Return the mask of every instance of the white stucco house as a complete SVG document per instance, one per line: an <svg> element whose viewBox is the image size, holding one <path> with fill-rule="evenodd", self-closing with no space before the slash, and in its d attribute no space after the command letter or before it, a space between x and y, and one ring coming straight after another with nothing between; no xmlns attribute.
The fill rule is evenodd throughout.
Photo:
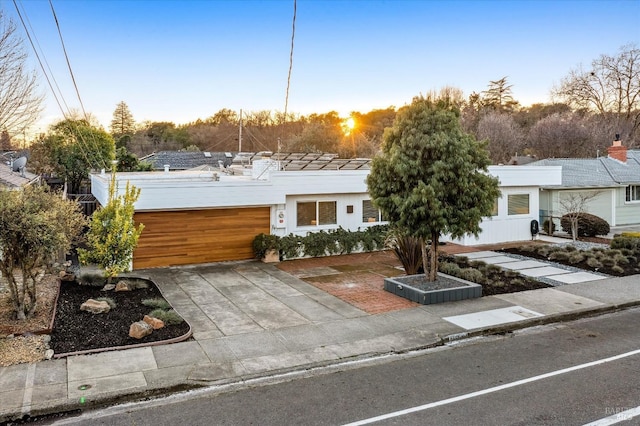
<svg viewBox="0 0 640 426"><path fill-rule="evenodd" d="M319 154L279 154L269 158L246 158L238 165L220 169L205 167L194 170L156 172L117 173L118 192L123 192L127 182L141 189L141 195L135 206L135 220L146 225L134 255L134 269L230 260L249 259L253 257L251 244L255 236L261 232L279 235L296 234L305 235L309 232L341 228L353 230L384 223L379 211L372 206L365 181L369 171L370 159L345 160ZM539 218L539 185L558 185L561 181L561 167L490 166L489 173L499 178L503 196L496 203L495 215L481 222L483 231L479 238L465 238L457 242L463 244L481 244L531 239L530 221ZM91 174L92 192L102 206L108 201L108 188L112 177L107 173Z"/></svg>

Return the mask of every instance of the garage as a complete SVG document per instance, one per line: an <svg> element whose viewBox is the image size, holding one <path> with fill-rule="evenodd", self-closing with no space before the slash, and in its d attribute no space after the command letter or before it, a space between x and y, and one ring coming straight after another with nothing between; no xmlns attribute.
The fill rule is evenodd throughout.
<svg viewBox="0 0 640 426"><path fill-rule="evenodd" d="M249 259L253 258L252 242L257 233L270 233L270 207L256 207L251 208L200 209L192 210L136 212L134 216L135 223L142 223L145 227L133 256L133 268L137 269Z"/></svg>

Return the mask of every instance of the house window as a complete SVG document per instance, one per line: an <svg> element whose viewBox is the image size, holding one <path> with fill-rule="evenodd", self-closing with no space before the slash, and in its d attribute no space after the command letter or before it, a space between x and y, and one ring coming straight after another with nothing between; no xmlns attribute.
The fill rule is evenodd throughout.
<svg viewBox="0 0 640 426"><path fill-rule="evenodd" d="M491 214L492 217L498 216L498 198L495 198L493 208Z"/></svg>
<svg viewBox="0 0 640 426"><path fill-rule="evenodd" d="M330 225L337 224L337 218L336 201L313 201L311 202L297 202L297 226L301 227L305 226Z"/></svg>
<svg viewBox="0 0 640 426"><path fill-rule="evenodd" d="M371 222L379 222L388 220L384 216L381 211L374 206L371 200L362 200L362 220L364 223Z"/></svg>
<svg viewBox="0 0 640 426"><path fill-rule="evenodd" d="M633 202L640 201L640 185L628 185L626 189L626 201L629 202Z"/></svg>
<svg viewBox="0 0 640 426"><path fill-rule="evenodd" d="M529 214L529 194L509 194L508 197L508 215L518 215Z"/></svg>

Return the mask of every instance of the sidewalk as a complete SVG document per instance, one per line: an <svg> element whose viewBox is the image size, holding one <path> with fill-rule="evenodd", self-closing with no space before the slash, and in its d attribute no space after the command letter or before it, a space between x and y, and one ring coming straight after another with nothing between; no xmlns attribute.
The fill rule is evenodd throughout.
<svg viewBox="0 0 640 426"><path fill-rule="evenodd" d="M637 276L614 278L443 304L412 307L376 314L369 314L273 266L255 261L136 271L156 282L172 305L192 326L194 339L180 343L109 352L0 368L0 422L24 416L91 408L110 403L197 387L229 383L392 353L401 353L440 345L454 339L527 327L538 324L555 322L640 304L640 288Z"/></svg>

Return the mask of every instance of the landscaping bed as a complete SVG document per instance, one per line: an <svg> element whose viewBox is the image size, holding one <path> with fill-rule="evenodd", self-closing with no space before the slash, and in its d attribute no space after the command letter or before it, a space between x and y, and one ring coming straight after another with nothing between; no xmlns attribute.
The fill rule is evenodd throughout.
<svg viewBox="0 0 640 426"><path fill-rule="evenodd" d="M570 266L592 272L596 272L614 276L626 276L640 274L640 267L639 256L637 252L626 249L612 249L604 247L597 247L586 250L581 250L568 243L559 245L537 246L532 245L509 248L505 248L499 251L506 253L514 254L530 258L548 261L563 265Z"/></svg>
<svg viewBox="0 0 640 426"><path fill-rule="evenodd" d="M53 329L51 335L50 347L56 355L78 352L96 351L104 348L120 349L126 346L141 345L189 337L190 327L185 321L154 330L151 334L140 339L129 337L129 329L132 323L139 321L155 309L142 303L151 299L164 299L155 284L147 280L134 280L134 288L130 291L103 291L101 285L80 285L75 282L63 282L60 288ZM111 299L116 305L109 312L96 314L80 310L80 306L89 299L105 298Z"/></svg>

